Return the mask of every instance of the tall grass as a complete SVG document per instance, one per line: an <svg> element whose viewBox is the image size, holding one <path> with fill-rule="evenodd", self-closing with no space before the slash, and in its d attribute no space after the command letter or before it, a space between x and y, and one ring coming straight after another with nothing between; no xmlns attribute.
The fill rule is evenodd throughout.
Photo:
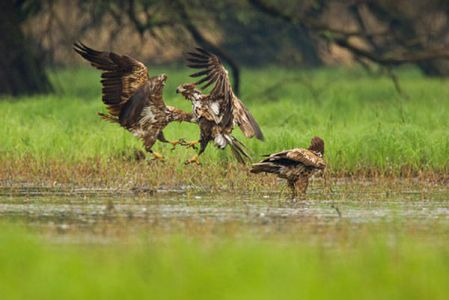
<svg viewBox="0 0 449 300"><path fill-rule="evenodd" d="M326 158L332 171L346 173L374 170L383 173L389 172L399 174L405 170L445 172L449 169L449 94L448 81L424 78L412 70L402 71L399 75L402 87L410 97L406 100L398 96L391 81L383 77L371 77L358 70L336 70L296 71L272 68L257 70L244 70L242 78L242 98L258 120L266 137L266 141L245 140L237 128L234 133L252 150L255 159L263 154L290 148L307 146L312 136L317 135L323 137L326 143ZM143 148L138 140L118 126L100 120L95 113L104 110L100 97L99 72L88 69L54 71L52 77L57 89L56 94L45 96L25 97L18 99L1 99L0 104L2 115L0 123L0 159L5 160L22 160L26 158L40 161L61 160L74 163L91 158L108 159ZM189 81L188 71L171 68L151 70L155 74L165 71L169 77L165 95L167 103L189 110L189 103L174 92L178 84ZM189 139L198 139L198 128L192 124L171 124L166 130L166 136L171 139L182 137ZM234 161L229 152L221 151L210 145L203 158L203 163L215 163L219 161ZM170 159L182 162L194 153L190 150L178 149L172 152L167 145L156 144L155 149L161 151Z"/></svg>
<svg viewBox="0 0 449 300"><path fill-rule="evenodd" d="M119 244L114 243L106 245L47 244L23 231L2 226L0 238L0 288L3 299L206 299L436 299L447 299L447 279L449 275L449 254L447 246L437 247L409 238L371 236L369 240L351 247L340 245L329 247L322 244L280 243L250 239L224 239L212 242L178 237L165 238L163 242L155 243L140 238Z"/></svg>

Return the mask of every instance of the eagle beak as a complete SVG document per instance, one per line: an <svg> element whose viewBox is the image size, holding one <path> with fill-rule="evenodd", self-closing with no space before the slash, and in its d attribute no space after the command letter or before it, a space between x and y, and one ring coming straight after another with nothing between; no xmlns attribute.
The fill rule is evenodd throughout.
<svg viewBox="0 0 449 300"><path fill-rule="evenodd" d="M177 95L178 94L183 92L181 91L185 90L181 87L178 87L176 90Z"/></svg>

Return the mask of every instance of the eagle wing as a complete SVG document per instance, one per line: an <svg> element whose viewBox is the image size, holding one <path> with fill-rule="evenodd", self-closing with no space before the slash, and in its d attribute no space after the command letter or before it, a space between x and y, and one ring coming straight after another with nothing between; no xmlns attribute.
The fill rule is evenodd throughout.
<svg viewBox="0 0 449 300"><path fill-rule="evenodd" d="M232 102L233 94L227 71L218 58L218 57L200 48L196 48L196 51L187 53L187 66L197 69L201 69L201 71L191 74L190 77L201 77L195 84L199 85L203 84L202 89L205 89L214 83L214 86L206 99L207 99L209 103L207 103L209 109L214 118L215 122L219 125L226 126L232 122L233 116L232 112L233 108Z"/></svg>
<svg viewBox="0 0 449 300"><path fill-rule="evenodd" d="M119 123L124 127L143 140L147 149L150 149L163 126L162 123L165 116L164 110L166 106L163 101L161 89L156 86L153 81L159 80L155 78L149 79L148 70L144 64L133 58L125 55L121 55L113 52L99 51L92 49L81 43L75 43L73 49L96 68L103 71L101 76L102 90L103 95L102 100L107 106L110 115L100 114L104 119Z"/></svg>
<svg viewBox="0 0 449 300"><path fill-rule="evenodd" d="M204 89L214 84L209 96L209 105L213 113L219 117L216 119L217 123L227 125L232 121L239 126L245 136L249 138L255 136L259 139L263 140L263 135L255 119L244 105L241 100L236 97L233 92L227 70L216 55L214 55L200 48L196 48L196 52L189 52L187 58L187 65L192 68L200 69L202 70L193 74L190 77L201 77L195 84L205 84L201 87Z"/></svg>
<svg viewBox="0 0 449 300"><path fill-rule="evenodd" d="M74 50L84 58L90 62L92 66L102 71L101 80L102 85L103 101L107 106L110 114L115 117L119 117L123 109L129 101L139 101L141 97L149 96L151 89L143 88L149 80L148 70L144 64L133 58L125 55L121 55L113 52L99 51L92 49L81 43L74 43ZM155 105L163 105L162 98L154 100L158 101ZM137 91L144 91L144 93L140 93L139 97L133 97Z"/></svg>
<svg viewBox="0 0 449 300"><path fill-rule="evenodd" d="M256 120L245 106L241 100L234 96L234 107L233 111L234 119L235 123L239 126L241 130L247 138L255 137L260 140L264 140L263 134Z"/></svg>
<svg viewBox="0 0 449 300"><path fill-rule="evenodd" d="M273 162L278 163L284 165L294 165L299 163L307 167L312 167L321 169L325 168L326 164L323 158L317 155L313 152L307 149L299 148L295 148L297 149L288 150L272 154L270 156L263 160L263 162Z"/></svg>

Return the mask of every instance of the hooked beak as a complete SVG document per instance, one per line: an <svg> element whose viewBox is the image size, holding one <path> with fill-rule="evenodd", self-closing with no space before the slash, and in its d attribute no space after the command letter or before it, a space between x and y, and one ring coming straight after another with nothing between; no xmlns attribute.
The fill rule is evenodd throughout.
<svg viewBox="0 0 449 300"><path fill-rule="evenodd" d="M181 87L179 87L176 89L176 93L178 94L183 92L185 90Z"/></svg>

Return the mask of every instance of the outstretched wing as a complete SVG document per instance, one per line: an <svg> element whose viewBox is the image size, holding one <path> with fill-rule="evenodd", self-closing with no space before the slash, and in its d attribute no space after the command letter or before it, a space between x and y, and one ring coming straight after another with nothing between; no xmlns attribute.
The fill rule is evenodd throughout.
<svg viewBox="0 0 449 300"><path fill-rule="evenodd" d="M203 69L189 76L194 77L201 77L195 84L199 85L204 83L202 90L213 84L215 84L209 95L214 99L223 98L226 103L230 105L231 100L233 93L227 71L217 56L208 52L201 48L196 48L196 52L188 52L186 58L187 62L187 66L197 69Z"/></svg>
<svg viewBox="0 0 449 300"><path fill-rule="evenodd" d="M205 84L201 87L204 89L213 84L215 84L209 95L210 105L214 113L219 113L221 118L221 124L226 124L232 119L240 128L246 137L250 138L254 136L263 141L263 135L259 126L254 118L242 102L242 101L235 96L233 92L227 70L216 55L214 55L200 48L196 48L196 52L189 52L187 58L187 66L202 70L191 75L193 77L201 77L195 84Z"/></svg>
<svg viewBox="0 0 449 300"><path fill-rule="evenodd" d="M165 75L149 78L147 69L144 64L126 55L120 55L113 52L108 52L98 51L90 48L81 43L75 43L74 50L95 67L103 71L101 76L102 90L103 95L102 100L107 106L109 114L98 114L104 119L118 123L143 140L146 150L150 152L152 146L165 125L166 107L162 97L162 88L166 79Z"/></svg>
<svg viewBox="0 0 449 300"><path fill-rule="evenodd" d="M139 100L143 96L148 96L144 93L140 93L139 97L131 97L148 82L149 78L147 69L144 64L126 55L120 55L113 52L98 51L90 48L81 43L74 43L74 50L84 58L90 62L92 66L103 71L101 76L102 90L103 95L102 100L108 106L108 110L111 115L118 118L122 110L127 103L132 100L134 101Z"/></svg>
<svg viewBox="0 0 449 300"><path fill-rule="evenodd" d="M290 150L284 151L272 154L270 156L263 160L263 162L273 162L284 165L288 166L289 165L294 165L299 163L305 166L310 167L318 168L322 169L325 168L326 164L322 157L315 154L311 151L307 149L299 148Z"/></svg>
<svg viewBox="0 0 449 300"><path fill-rule="evenodd" d="M208 98L211 111L218 117L216 118L218 124L226 126L232 122L233 116L233 106L232 99L234 96L227 71L217 56L210 53L200 48L196 48L196 51L187 53L187 66L202 70L190 75L192 77L201 77L195 84L199 85L203 84L202 88L204 89L214 84Z"/></svg>

